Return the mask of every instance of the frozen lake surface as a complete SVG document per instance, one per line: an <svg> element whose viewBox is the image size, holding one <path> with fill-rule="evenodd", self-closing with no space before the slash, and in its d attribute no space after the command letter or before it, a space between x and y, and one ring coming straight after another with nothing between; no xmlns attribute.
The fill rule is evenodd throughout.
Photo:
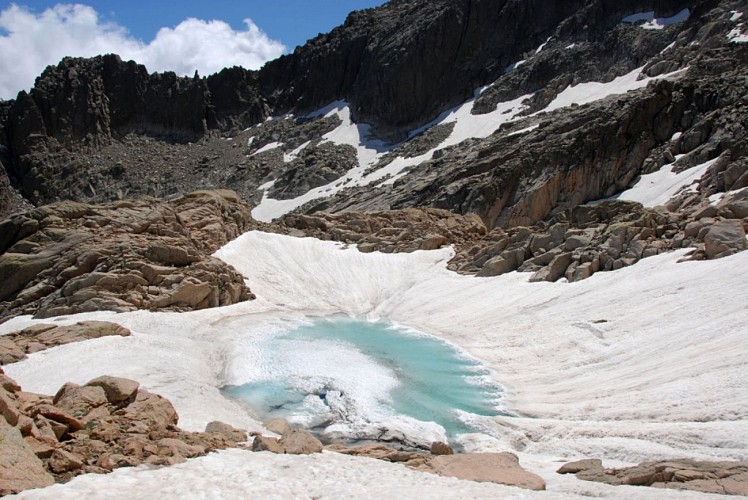
<svg viewBox="0 0 748 500"><path fill-rule="evenodd" d="M471 422L475 416L495 416L499 414L501 389L491 380L489 370L476 360L447 342L413 330L383 322L361 321L343 318L317 321L262 340L256 347L259 356L246 362L255 364L251 381L242 385L225 387L225 393L246 403L256 415L264 419L280 417L338 438L373 438L398 439L387 426L397 421L396 429L419 428L427 431L421 444L428 444L429 435L435 431L451 436L476 431Z"/></svg>

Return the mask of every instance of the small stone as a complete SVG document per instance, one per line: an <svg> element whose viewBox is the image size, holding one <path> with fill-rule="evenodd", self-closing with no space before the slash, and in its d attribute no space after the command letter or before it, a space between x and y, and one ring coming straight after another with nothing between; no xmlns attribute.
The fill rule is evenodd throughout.
<svg viewBox="0 0 748 500"><path fill-rule="evenodd" d="M252 451L259 452L263 451L267 451L278 454L284 454L285 452L283 446L279 442L277 438L263 436L258 434L254 439L252 446Z"/></svg>
<svg viewBox="0 0 748 500"><path fill-rule="evenodd" d="M83 468L84 463L81 458L74 454L61 449L56 449L51 455L47 463L50 470L54 473L60 474L61 473L74 471Z"/></svg>
<svg viewBox="0 0 748 500"><path fill-rule="evenodd" d="M300 429L293 429L283 435L279 443L287 454L307 454L318 453L323 450L323 445L319 440L306 430Z"/></svg>
<svg viewBox="0 0 748 500"><path fill-rule="evenodd" d="M431 444L430 451L431 455L450 455L455 454L453 450L447 443L436 441Z"/></svg>
<svg viewBox="0 0 748 500"><path fill-rule="evenodd" d="M602 461L598 459L584 459L578 461L570 462L564 465L557 470L557 473L562 474L575 474L581 471L589 470L594 469L602 469Z"/></svg>
<svg viewBox="0 0 748 500"><path fill-rule="evenodd" d="M88 382L85 386L97 386L103 388L110 403L115 404L130 400L136 394L139 387L139 383L129 379L107 376L102 376Z"/></svg>
<svg viewBox="0 0 748 500"><path fill-rule="evenodd" d="M224 436L234 442L243 442L247 440L247 432L244 430L235 428L228 424L218 421L214 421L207 424L205 431L207 433L215 433Z"/></svg>
<svg viewBox="0 0 748 500"><path fill-rule="evenodd" d="M263 422L264 427L268 430L281 436L289 432L292 429L286 419L280 418L275 418Z"/></svg>

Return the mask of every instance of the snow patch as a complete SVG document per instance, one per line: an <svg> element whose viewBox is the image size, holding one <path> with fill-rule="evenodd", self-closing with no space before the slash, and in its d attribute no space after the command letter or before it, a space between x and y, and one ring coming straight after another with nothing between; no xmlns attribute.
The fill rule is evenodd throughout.
<svg viewBox="0 0 748 500"><path fill-rule="evenodd" d="M644 29L657 30L663 29L668 26L680 23L688 19L690 15L690 10L687 8L670 17L655 18L655 11L634 14L623 18L622 22L631 24L635 24L644 21L644 23L640 26Z"/></svg>
<svg viewBox="0 0 748 500"><path fill-rule="evenodd" d="M536 49L535 53L536 55L540 53L550 41L551 41L553 37L551 36L542 44Z"/></svg>
<svg viewBox="0 0 748 500"><path fill-rule="evenodd" d="M683 188L689 188L701 178L706 172L718 159L714 159L678 173L673 172L673 165L666 165L656 172L650 174L642 175L639 181L631 188L619 194L616 199L640 202L647 207L652 207L665 204Z"/></svg>
<svg viewBox="0 0 748 500"><path fill-rule="evenodd" d="M297 159L300 152L306 148L312 141L307 141L289 153L284 153L283 161L286 163L290 163L296 159Z"/></svg>
<svg viewBox="0 0 748 500"><path fill-rule="evenodd" d="M254 156L283 146L283 143L277 142L271 142L260 148L256 151L249 156Z"/></svg>
<svg viewBox="0 0 748 500"><path fill-rule="evenodd" d="M539 124L535 124L535 125L530 126L507 134L507 137L517 136L522 134L527 133L536 129L539 128Z"/></svg>
<svg viewBox="0 0 748 500"><path fill-rule="evenodd" d="M743 22L737 26L737 27L730 31L727 35L728 40L733 43L744 43L748 42L748 33L743 33L744 26Z"/></svg>
<svg viewBox="0 0 748 500"><path fill-rule="evenodd" d="M525 60L520 60L516 62L509 65L504 69L503 73L505 74L509 73L513 71L522 65L527 61Z"/></svg>
<svg viewBox="0 0 748 500"><path fill-rule="evenodd" d="M573 105L581 105L600 100L611 95L624 94L629 91L645 87L654 80L674 78L686 72L687 68L656 77L641 77L641 72L644 67L640 67L607 83L594 82L582 83L575 86L569 86L563 91L545 108L535 113L548 112Z"/></svg>
<svg viewBox="0 0 748 500"><path fill-rule="evenodd" d="M731 15L730 20L731 22L735 22L742 18L743 16L743 12L735 11L731 11Z"/></svg>
<svg viewBox="0 0 748 500"><path fill-rule="evenodd" d="M725 197L739 193L748 190L748 187L742 188L726 192L716 193L708 197L710 204L715 205L719 204Z"/></svg>

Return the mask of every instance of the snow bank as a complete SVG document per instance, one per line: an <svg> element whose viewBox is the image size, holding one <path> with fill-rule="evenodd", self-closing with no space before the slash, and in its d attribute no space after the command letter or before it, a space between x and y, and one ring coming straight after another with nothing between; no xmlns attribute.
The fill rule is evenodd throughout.
<svg viewBox="0 0 748 500"><path fill-rule="evenodd" d="M688 188L698 181L718 159L714 159L690 168L679 173L673 172L674 164L665 165L655 172L641 176L639 181L633 186L615 197L617 199L640 202L647 207L652 207L665 204L682 189Z"/></svg>
<svg viewBox="0 0 748 500"><path fill-rule="evenodd" d="M101 312L55 319L61 324L92 318L114 321L134 330L132 337L100 339L39 352L5 370L29 391L51 393L67 380L82 383L102 373L130 377L173 400L186 429L200 429L213 418L252 429L261 428L240 405L223 397L218 389L237 375L232 371L260 338L317 316L339 314L392 320L454 342L491 367L494 380L508 388L506 403L519 417L482 417L477 423L482 432L464 439L469 450L517 452L523 462L546 477L554 499L562 493L631 496L628 491L556 477L552 471L560 461L592 456L629 462L658 458L745 459L748 448L748 350L743 348L748 330L748 287L748 252L715 261L676 263L681 253L657 256L616 272L598 273L578 283L527 283L528 274L513 273L493 278L462 277L446 270L450 249L397 255L363 254L330 242L252 232L241 236L216 253L246 275L258 300L225 308L181 314L140 312L119 314ZM189 491L261 492L275 484L280 496L320 490L331 496L363 496L375 491L403 494L404 483L446 488L447 496L480 495L495 487L449 482L375 462L328 455L302 459L236 452L226 452L155 472L138 468L100 477L89 476L46 491L73 496L111 484L109 491L137 491L179 494ZM25 316L0 324L0 334L12 331L34 322ZM675 493L637 490L634 496L666 497ZM246 470L259 471L249 481Z"/></svg>
<svg viewBox="0 0 748 500"><path fill-rule="evenodd" d="M251 154L250 156L254 156L280 147L284 145L283 144L279 142L271 142L258 149L258 150Z"/></svg>

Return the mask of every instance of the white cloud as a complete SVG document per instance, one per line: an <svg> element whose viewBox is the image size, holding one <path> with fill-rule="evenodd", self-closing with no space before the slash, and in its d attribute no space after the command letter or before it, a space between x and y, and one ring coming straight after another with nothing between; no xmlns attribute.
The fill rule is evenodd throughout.
<svg viewBox="0 0 748 500"><path fill-rule="evenodd" d="M31 88L35 79L47 65L56 64L65 56L89 57L100 54L117 53L125 60L132 59L146 66L149 71L174 71L179 74L191 76L197 69L203 76L236 65L256 70L265 62L281 55L285 49L283 44L270 38L249 19L245 19L246 30L235 30L225 22L216 20L208 21L190 18L173 28L162 28L150 43L145 43L131 36L125 28L113 23L103 22L94 8L79 4L59 4L38 14L14 4L0 12L0 98L14 98L19 90Z"/></svg>

